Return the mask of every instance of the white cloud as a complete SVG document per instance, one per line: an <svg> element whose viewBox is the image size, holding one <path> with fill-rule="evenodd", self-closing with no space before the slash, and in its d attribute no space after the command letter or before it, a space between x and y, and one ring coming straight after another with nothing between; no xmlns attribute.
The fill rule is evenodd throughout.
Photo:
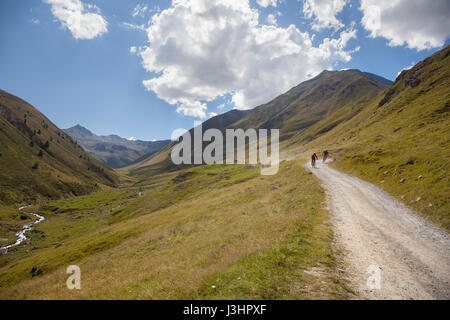
<svg viewBox="0 0 450 320"><path fill-rule="evenodd" d="M39 24L40 22L41 21L35 18L34 18L31 20L33 24Z"/></svg>
<svg viewBox="0 0 450 320"><path fill-rule="evenodd" d="M43 1L51 5L51 12L61 23L63 27L68 28L71 32L74 38L79 39L92 39L106 32L107 32L107 22L99 13L100 10L94 5L87 5L85 6L81 0L45 0Z"/></svg>
<svg viewBox="0 0 450 320"><path fill-rule="evenodd" d="M133 10L131 14L134 18L138 17L138 16L142 18L147 14L152 15L150 14L156 13L161 11L160 7L157 5L152 8L149 8L147 5L143 4L138 4Z"/></svg>
<svg viewBox="0 0 450 320"><path fill-rule="evenodd" d="M346 30L340 33L339 38L325 38L319 46L313 46L311 38L307 32L303 32L293 25L286 28L258 24L259 15L258 11L249 7L248 1L238 0L217 0L214 4L207 0L173 0L173 6L153 16L151 24L147 30L149 45L140 50L144 68L148 71L156 73L155 77L142 81L146 88L155 92L160 99L177 106L177 112L202 118L206 117L207 103L217 98L230 94L235 107L239 109L249 109L266 102L308 78L331 66L337 61L350 61L352 51L345 49L349 40L356 37L356 30Z"/></svg>
<svg viewBox="0 0 450 320"><path fill-rule="evenodd" d="M135 46L131 46L130 49L130 53L134 54L135 53L137 52L137 47Z"/></svg>
<svg viewBox="0 0 450 320"><path fill-rule="evenodd" d="M145 31L146 29L144 24L139 25L126 22L122 22L123 26L128 27L126 28L138 30Z"/></svg>
<svg viewBox="0 0 450 320"><path fill-rule="evenodd" d="M261 6L261 7L268 8L266 7L271 6L276 7L277 6L277 2L281 1L279 0L256 0L257 4Z"/></svg>
<svg viewBox="0 0 450 320"><path fill-rule="evenodd" d="M218 114L214 112L209 112L208 114L210 118L217 116Z"/></svg>
<svg viewBox="0 0 450 320"><path fill-rule="evenodd" d="M195 117L202 118L206 117L207 104L200 101L196 101L189 98L185 99L186 98L179 98L178 100L174 100L169 96L168 99L164 99L168 102L172 104L177 102L177 107L176 111L185 115ZM144 85L148 88L148 84L150 80L144 81Z"/></svg>
<svg viewBox="0 0 450 320"><path fill-rule="evenodd" d="M132 16L135 17L139 16L143 17L148 9L148 6L144 4L139 4L133 9Z"/></svg>
<svg viewBox="0 0 450 320"><path fill-rule="evenodd" d="M312 29L318 31L322 29L329 28L334 28L336 31L344 26L336 17L343 9L347 3L347 0L303 0L303 12L306 18L313 19Z"/></svg>
<svg viewBox="0 0 450 320"><path fill-rule="evenodd" d="M223 109L225 106L225 104L223 103L219 105L218 104L217 109Z"/></svg>
<svg viewBox="0 0 450 320"><path fill-rule="evenodd" d="M416 0L362 0L360 9L363 13L362 24L366 30L370 31L370 38L383 37L389 40L389 46L401 46L406 44L408 48L420 50L429 49L443 46L450 33L450 1L446 0L434 0L430 1Z"/></svg>
<svg viewBox="0 0 450 320"><path fill-rule="evenodd" d="M267 23L271 25L277 25L277 20L274 14L269 14L266 19Z"/></svg>
<svg viewBox="0 0 450 320"><path fill-rule="evenodd" d="M126 140L132 141L136 141L137 139L133 136L131 137Z"/></svg>

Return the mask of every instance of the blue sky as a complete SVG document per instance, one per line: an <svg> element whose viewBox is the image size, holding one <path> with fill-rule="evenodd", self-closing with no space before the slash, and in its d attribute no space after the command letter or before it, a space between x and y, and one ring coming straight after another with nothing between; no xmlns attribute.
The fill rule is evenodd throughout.
<svg viewBox="0 0 450 320"><path fill-rule="evenodd" d="M449 2L436 0L434 7L426 1L411 0L398 2L397 8L385 9L382 1L335 1L335 7L325 0L256 0L251 2L230 0L226 3L198 0L187 1L101 0L1 0L0 5L0 88L27 100L63 129L79 123L98 134L117 134L127 138L132 136L143 140L168 139L175 128L191 128L194 121L237 108L247 109L269 100L294 85L315 75L325 68L332 69L356 68L394 80L400 70L418 62L449 43Z"/></svg>

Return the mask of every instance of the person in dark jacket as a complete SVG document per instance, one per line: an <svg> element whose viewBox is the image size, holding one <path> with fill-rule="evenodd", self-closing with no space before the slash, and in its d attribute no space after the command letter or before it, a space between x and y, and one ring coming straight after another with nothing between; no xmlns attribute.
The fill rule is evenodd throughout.
<svg viewBox="0 0 450 320"><path fill-rule="evenodd" d="M325 163L327 158L328 158L328 153L329 155L328 150L325 150L323 153L323 163Z"/></svg>

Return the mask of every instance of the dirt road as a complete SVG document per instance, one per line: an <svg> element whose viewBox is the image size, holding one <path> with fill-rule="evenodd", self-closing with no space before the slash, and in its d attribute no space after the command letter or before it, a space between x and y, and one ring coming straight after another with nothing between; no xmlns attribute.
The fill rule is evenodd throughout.
<svg viewBox="0 0 450 320"><path fill-rule="evenodd" d="M450 299L450 236L445 231L441 230L422 218L379 188L357 178L340 172L331 168L327 165L318 162L316 168L309 167L316 176L320 178L330 192L334 214L334 223L338 241L344 247L348 265L348 273L352 279L354 286L359 292L361 298L374 299Z"/></svg>

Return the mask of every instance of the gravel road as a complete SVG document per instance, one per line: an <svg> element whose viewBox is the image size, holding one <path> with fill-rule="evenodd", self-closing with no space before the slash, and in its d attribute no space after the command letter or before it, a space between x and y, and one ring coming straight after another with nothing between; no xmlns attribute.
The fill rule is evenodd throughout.
<svg viewBox="0 0 450 320"><path fill-rule="evenodd" d="M334 223L338 242L345 248L345 254L348 266L347 270L352 279L353 284L363 299L450 299L450 238L448 233L436 227L422 218L379 188L357 178L340 172L318 161L316 168L307 165L317 177L321 179L331 195L331 206L334 213Z"/></svg>

